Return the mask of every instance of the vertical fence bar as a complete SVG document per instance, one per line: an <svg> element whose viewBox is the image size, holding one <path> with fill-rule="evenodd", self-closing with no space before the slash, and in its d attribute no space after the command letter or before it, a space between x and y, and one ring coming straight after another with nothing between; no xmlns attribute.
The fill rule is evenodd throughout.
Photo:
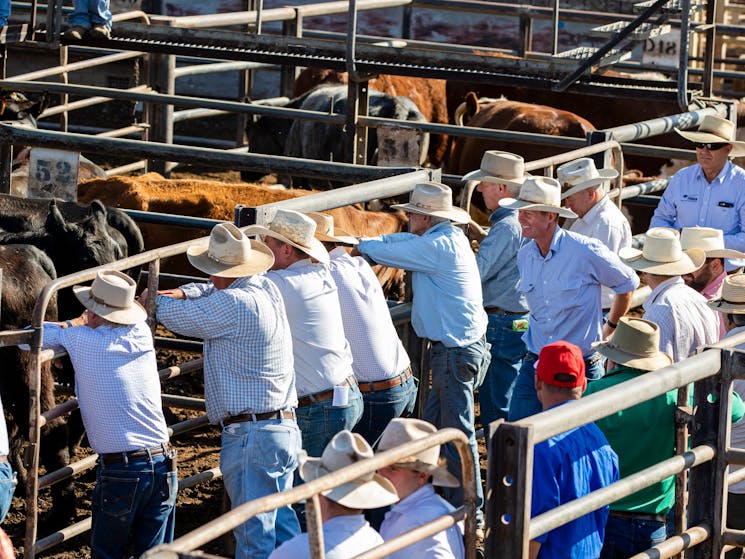
<svg viewBox="0 0 745 559"><path fill-rule="evenodd" d="M5 143L0 146L0 193L5 194L11 194L11 177L12 167L13 151L11 143Z"/></svg>
<svg viewBox="0 0 745 559"><path fill-rule="evenodd" d="M38 511L38 493L39 489L38 474L40 443L40 420L41 368L42 364L41 357L41 339L43 327L40 323L37 327L36 335L31 346L29 372L29 444L24 455L26 471L26 520L24 550L24 558L29 559L34 559L36 553L35 546L37 531Z"/></svg>
<svg viewBox="0 0 745 559"><path fill-rule="evenodd" d="M677 405L675 414L676 426L676 448L679 453L687 448L688 443L689 427L691 420L692 409L689 404L690 386L687 385L678 389ZM687 491L688 471L685 470L676 476L675 485L674 528L676 533L680 533L685 530L686 526L685 512L687 507L688 492ZM677 557L683 559L682 551Z"/></svg>

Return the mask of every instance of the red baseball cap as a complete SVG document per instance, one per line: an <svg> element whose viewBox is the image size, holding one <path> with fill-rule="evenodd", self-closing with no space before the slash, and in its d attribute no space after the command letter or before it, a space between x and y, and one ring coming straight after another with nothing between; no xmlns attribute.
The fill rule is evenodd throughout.
<svg viewBox="0 0 745 559"><path fill-rule="evenodd" d="M586 382L584 357L578 346L565 341L559 341L544 346L535 365L537 376L541 381L553 386L567 388L584 387Z"/></svg>

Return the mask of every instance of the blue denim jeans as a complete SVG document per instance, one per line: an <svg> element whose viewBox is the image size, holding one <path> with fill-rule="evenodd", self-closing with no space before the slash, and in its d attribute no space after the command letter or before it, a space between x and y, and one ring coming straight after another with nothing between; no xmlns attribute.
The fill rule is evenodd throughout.
<svg viewBox="0 0 745 559"><path fill-rule="evenodd" d="M413 375L401 384L387 389L362 393L364 410L361 418L353 431L363 436L372 447L392 418L399 417L409 417L413 413L417 394L417 382Z"/></svg>
<svg viewBox="0 0 745 559"><path fill-rule="evenodd" d="M177 472L169 472L164 455L149 458L115 463L107 465L100 463L97 470L97 482L93 490L92 501L91 558L96 559L119 559L131 556L138 557L147 550L161 543L169 543L173 540L178 480ZM127 544L131 536L132 552L127 554Z"/></svg>
<svg viewBox="0 0 745 559"><path fill-rule="evenodd" d="M297 456L301 446L301 435L295 421L287 419L273 419L264 421L235 423L223 428L220 462L225 487L233 508L249 501L291 489L293 484L293 476L298 464ZM300 533L298 520L292 507L288 505L276 510L258 514L233 530L236 540L235 559L266 559L276 547Z"/></svg>
<svg viewBox="0 0 745 559"><path fill-rule="evenodd" d="M0 523L3 522L10 508L12 502L12 498L17 484L16 476L9 463L2 463L0 466Z"/></svg>
<svg viewBox="0 0 745 559"><path fill-rule="evenodd" d="M10 14L11 8L11 0L0 0L0 26L6 26L8 18Z"/></svg>
<svg viewBox="0 0 745 559"><path fill-rule="evenodd" d="M70 27L77 26L83 27L89 29L94 25L102 25L111 28L112 13L109 10L109 0L73 0L74 11L68 15L68 23Z"/></svg>
<svg viewBox="0 0 745 559"><path fill-rule="evenodd" d="M533 415L542 411L542 406L537 397L535 386L535 364L538 356L531 352L527 352L521 366L514 386L507 419L512 422ZM586 360L586 375L588 380L596 380L604 376L606 359L602 357L589 366Z"/></svg>
<svg viewBox="0 0 745 559"><path fill-rule="evenodd" d="M449 427L459 429L467 436L474 460L477 501L477 522L483 522L483 489L481 483L479 456L475 438L474 415L474 390L478 384L483 371L488 365L489 353L484 339L464 347L449 348L438 342L433 342L430 351L429 362L432 374L432 386L424 413L424 418L439 428ZM446 459L448 470L462 481L460 456L452 442L442 446L441 455ZM443 496L456 507L463 504L463 488L443 488Z"/></svg>
<svg viewBox="0 0 745 559"><path fill-rule="evenodd" d="M478 394L480 406L481 422L485 429L492 422L498 419L507 419L513 389L523 358L527 351L522 340L523 333L512 329L513 320L527 319L528 314L521 315L505 315L489 314L486 338L491 345L491 362L483 382L479 389Z"/></svg>
<svg viewBox="0 0 745 559"><path fill-rule="evenodd" d="M618 517L611 514L608 518L605 529L605 535L600 559L625 559L662 542L667 538L665 522L650 519L634 517Z"/></svg>

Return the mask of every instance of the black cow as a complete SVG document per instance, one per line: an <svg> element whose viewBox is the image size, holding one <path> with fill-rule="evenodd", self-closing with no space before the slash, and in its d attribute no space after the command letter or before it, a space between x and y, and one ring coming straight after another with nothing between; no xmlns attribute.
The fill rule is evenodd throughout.
<svg viewBox="0 0 745 559"><path fill-rule="evenodd" d="M293 120L271 116L259 118L247 125L249 152L339 162L352 162L352 155L345 140L344 126L305 120ZM369 128L368 137L367 158L368 164L377 164L379 160L393 160L396 165L420 165L427 156L429 138L426 132L410 136L392 128ZM348 87L322 85L286 103L285 107L329 113L346 113ZM427 121L411 98L400 96L393 96L369 89L369 116L419 122ZM241 178L249 182L257 180L263 175L242 170Z"/></svg>
<svg viewBox="0 0 745 559"><path fill-rule="evenodd" d="M36 127L36 120L46 109L50 103L47 94L43 93L38 100L34 100L28 99L25 95L19 92L10 92L0 91L0 121L10 121L23 122L31 126Z"/></svg>

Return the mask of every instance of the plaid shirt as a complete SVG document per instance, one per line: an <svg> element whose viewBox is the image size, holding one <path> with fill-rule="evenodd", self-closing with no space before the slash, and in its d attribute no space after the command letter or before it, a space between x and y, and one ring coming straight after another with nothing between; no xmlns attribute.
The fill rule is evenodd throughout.
<svg viewBox="0 0 745 559"><path fill-rule="evenodd" d="M236 279L227 289L218 290L211 284L189 284L181 287L188 299L179 300L163 296L158 297L157 319L167 328L182 335L204 338L204 370L206 410L211 423L218 423L229 416L245 413L260 413L297 407L297 399L293 370L292 342L282 297L274 284L261 275Z"/></svg>

